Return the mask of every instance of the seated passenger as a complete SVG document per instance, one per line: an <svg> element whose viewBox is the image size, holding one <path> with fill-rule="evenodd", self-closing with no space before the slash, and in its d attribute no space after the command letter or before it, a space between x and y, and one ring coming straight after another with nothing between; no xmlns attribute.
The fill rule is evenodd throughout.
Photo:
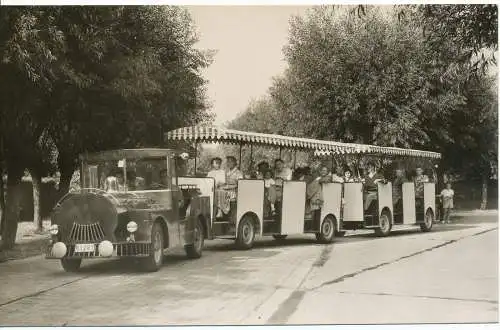
<svg viewBox="0 0 500 330"><path fill-rule="evenodd" d="M336 166L334 166L334 170L331 176L332 178L332 182L339 183L343 183L344 179L343 181L342 174L344 174L340 172L341 168Z"/></svg>
<svg viewBox="0 0 500 330"><path fill-rule="evenodd" d="M269 163L265 161L261 161L257 166L257 170L256 177L258 179L264 179L264 175L266 172L267 171L271 171L270 168ZM272 177L272 172L271 175Z"/></svg>
<svg viewBox="0 0 500 330"><path fill-rule="evenodd" d="M423 170L422 167L417 167L416 170L416 175L414 179L415 187L415 197L418 198L423 198L424 196L424 183L430 182L429 181L429 179L427 175L423 174Z"/></svg>
<svg viewBox="0 0 500 330"><path fill-rule="evenodd" d="M392 183L392 189L393 205L396 205L401 201L402 197L402 185L407 181L404 172L401 168L397 168L395 172L395 177Z"/></svg>
<svg viewBox="0 0 500 330"><path fill-rule="evenodd" d="M227 169L225 174L226 180L226 184L222 188L228 193L227 197L230 202L229 218L232 223L236 222L236 208L237 192L237 188L238 180L243 179L243 173L238 169L237 164L236 158L232 156L228 156L226 159L227 165Z"/></svg>
<svg viewBox="0 0 500 330"><path fill-rule="evenodd" d="M315 179L320 183L331 183L332 181L332 175L330 175L330 173L327 167L326 166L322 166L320 169L320 175Z"/></svg>
<svg viewBox="0 0 500 330"><path fill-rule="evenodd" d="M215 182L215 189L214 202L216 210L216 217L219 218L228 213L230 206L230 197L228 192L222 189L226 182L226 173L222 168L221 170L222 159L218 157L214 157L211 161L212 170L208 172L207 177L214 178Z"/></svg>
<svg viewBox="0 0 500 330"><path fill-rule="evenodd" d="M353 176L352 177L352 172L349 167L345 167L344 170L343 182L346 183L355 182L355 180Z"/></svg>
<svg viewBox="0 0 500 330"><path fill-rule="evenodd" d="M210 177L215 179L215 186L216 188L220 188L222 186L226 183L226 176L225 172L222 168L221 170L222 159L218 157L216 157L211 160L211 163L212 169L208 172L207 177Z"/></svg>
<svg viewBox="0 0 500 330"><path fill-rule="evenodd" d="M160 178L160 184L166 188L167 186L168 188L168 170L166 169L162 169L159 174Z"/></svg>
<svg viewBox="0 0 500 330"><path fill-rule="evenodd" d="M243 173L238 169L237 164L236 158L232 156L226 157L227 165L227 169L225 173L225 178L226 184L222 188L231 192L231 200L236 200L237 183L239 179L243 179Z"/></svg>
<svg viewBox="0 0 500 330"><path fill-rule="evenodd" d="M302 169L301 181L306 181L306 204L305 213L308 214L312 213L313 219L318 220L316 219L319 215L319 212L323 204L322 188L320 183L318 180L314 180L309 166Z"/></svg>
<svg viewBox="0 0 500 330"><path fill-rule="evenodd" d="M266 169L264 173L264 183L265 199L269 204L270 212L273 216L276 213L275 206L277 196L274 179L272 177L272 172L270 169Z"/></svg>
<svg viewBox="0 0 500 330"><path fill-rule="evenodd" d="M376 171L375 165L372 161L367 164L367 173L363 179L365 193L364 208L365 212L368 209L373 201L377 200L377 184L380 182L384 182L384 177Z"/></svg>
<svg viewBox="0 0 500 330"><path fill-rule="evenodd" d="M144 190L144 180L142 177L138 177L136 176L136 172L132 170L128 171L127 172L127 186L129 191L133 191Z"/></svg>
<svg viewBox="0 0 500 330"><path fill-rule="evenodd" d="M292 171L290 168L286 167L283 160L281 159L276 159L275 162L275 179L280 179L286 181L290 181L292 178Z"/></svg>

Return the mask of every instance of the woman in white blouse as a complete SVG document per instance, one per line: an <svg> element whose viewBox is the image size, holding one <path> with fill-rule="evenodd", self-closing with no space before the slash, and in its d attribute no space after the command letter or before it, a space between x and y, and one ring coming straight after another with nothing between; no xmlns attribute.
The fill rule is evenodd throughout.
<svg viewBox="0 0 500 330"><path fill-rule="evenodd" d="M211 161L212 170L208 171L207 177L211 177L215 179L215 183L217 189L218 188L222 186L226 183L226 176L225 172L222 168L221 170L222 159L218 157L214 157Z"/></svg>

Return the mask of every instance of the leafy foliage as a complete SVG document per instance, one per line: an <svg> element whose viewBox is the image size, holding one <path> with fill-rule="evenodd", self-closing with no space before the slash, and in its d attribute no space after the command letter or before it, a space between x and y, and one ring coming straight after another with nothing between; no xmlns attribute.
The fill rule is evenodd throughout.
<svg viewBox="0 0 500 330"><path fill-rule="evenodd" d="M443 167L453 172L469 175L484 175L496 161L497 137L496 94L487 76L480 74L471 79L470 70L473 64L467 61L471 47L467 48L455 39L440 39L439 50L422 31L423 16L419 8L406 7L406 15L400 16L398 10L383 13L375 7L353 16L352 11L323 6L312 10L306 17L295 17L291 20L289 42L284 50L289 66L282 76L275 79L269 93L271 98L261 102L259 106L251 105L248 110L233 122L233 126L260 132L268 132L335 140L438 151L443 154Z"/></svg>
<svg viewBox="0 0 500 330"><path fill-rule="evenodd" d="M110 148L159 145L163 143L163 131L212 119L205 97L205 81L199 71L210 64L213 53L196 49L197 34L187 10L179 7L161 6L134 7L130 6L78 6L58 7L0 7L0 116L1 157L6 160L10 186L15 187L26 167L33 169L43 167L40 153L49 155L47 148L40 148L39 139L44 135L50 136L50 140L57 148L57 162L61 176L60 190L66 192L77 163L77 155L82 152ZM15 199L10 207L8 222L14 224L17 205ZM8 230L10 245L15 235L15 230L12 226Z"/></svg>

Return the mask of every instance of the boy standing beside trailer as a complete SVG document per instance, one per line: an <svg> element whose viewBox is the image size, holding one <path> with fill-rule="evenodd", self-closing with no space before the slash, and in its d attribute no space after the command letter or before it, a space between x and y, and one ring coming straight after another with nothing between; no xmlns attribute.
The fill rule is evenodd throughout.
<svg viewBox="0 0 500 330"><path fill-rule="evenodd" d="M451 209L453 209L453 203L454 191L451 187L451 183L449 182L447 183L446 184L446 188L441 191L440 195L442 202L444 214L442 223L451 223L450 218Z"/></svg>

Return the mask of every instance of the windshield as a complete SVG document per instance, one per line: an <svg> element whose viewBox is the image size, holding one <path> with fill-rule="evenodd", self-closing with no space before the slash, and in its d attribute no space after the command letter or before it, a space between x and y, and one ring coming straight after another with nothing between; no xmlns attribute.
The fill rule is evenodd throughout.
<svg viewBox="0 0 500 330"><path fill-rule="evenodd" d="M141 159L124 159L116 161L108 161L89 163L84 163L82 167L83 173L83 187L98 189L108 192L120 192L150 190L167 189L171 188L172 183L171 176L169 172L168 158L143 158Z"/></svg>

